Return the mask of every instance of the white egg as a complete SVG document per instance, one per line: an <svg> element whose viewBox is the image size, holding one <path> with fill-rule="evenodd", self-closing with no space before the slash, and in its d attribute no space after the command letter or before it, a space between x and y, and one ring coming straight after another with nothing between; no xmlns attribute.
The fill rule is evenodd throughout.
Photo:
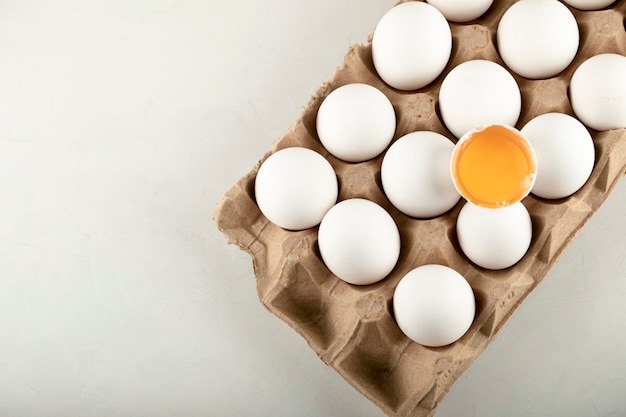
<svg viewBox="0 0 626 417"><path fill-rule="evenodd" d="M608 6L615 2L617 0L562 0L571 6L581 10L598 10Z"/></svg>
<svg viewBox="0 0 626 417"><path fill-rule="evenodd" d="M369 84L354 83L342 86L334 90L324 99L317 113L316 126L319 139L326 149L336 157L349 162L360 162L374 158L384 151L391 141L395 132L396 124L395 112L391 103L384 93Z"/></svg>
<svg viewBox="0 0 626 417"><path fill-rule="evenodd" d="M434 7L426 3L414 1L410 1L396 6L389 10L381 19L375 29L372 40L372 55L375 68L382 80L394 88L402 90L414 90L424 87L436 79L441 73L449 60L452 48L452 39L450 27L444 16Z"/></svg>
<svg viewBox="0 0 626 417"><path fill-rule="evenodd" d="M527 78L536 79L548 78L556 75L565 69L573 60L578 50L579 44L579 34L577 22L574 16L567 7L557 0L523 0L515 3L506 10L499 23L497 30L497 44L500 55L506 65L517 74Z"/></svg>
<svg viewBox="0 0 626 417"><path fill-rule="evenodd" d="M330 163L320 154L310 149L299 147L290 147L276 152L267 158L260 167L255 180L255 198L261 212L273 223L284 229L293 230L302 230L318 225L328 210L336 203L338 195L338 184L336 175Z"/></svg>
<svg viewBox="0 0 626 417"><path fill-rule="evenodd" d="M585 125L595 130L602 131L626 127L626 57L615 53L604 53L592 57L586 60L575 70L570 83L570 100L575 114Z"/></svg>
<svg viewBox="0 0 626 417"><path fill-rule="evenodd" d="M427 0L427 2L435 7L445 16L447 20L455 22L468 22L482 16L489 8L492 4L494 0Z"/></svg>
<svg viewBox="0 0 626 417"><path fill-rule="evenodd" d="M466 279L454 269L441 265L430 264L418 267L412 270L401 279L395 290L393 298L393 307L395 320L404 334L414 341L425 346L436 347L448 345L456 341L464 335L470 327L475 317L475 299L473 291Z"/></svg>
<svg viewBox="0 0 626 417"><path fill-rule="evenodd" d="M564 198L574 193L584 185L593 170L595 155L593 140L589 132L581 122L569 115L560 113L547 113L536 117L528 122L521 130L522 134L526 136L534 148L538 164L538 171L532 193L540 197L551 199Z"/></svg>
<svg viewBox="0 0 626 417"><path fill-rule="evenodd" d="M459 244L463 252L472 262L486 269L498 270L507 268L517 263L526 253L530 245L532 237L532 224L530 215L524 205L520 202L501 208L484 208L468 202L462 208L457 219L456 230Z"/></svg>
<svg viewBox="0 0 626 417"><path fill-rule="evenodd" d="M318 233L318 244L322 260L333 274L339 278L351 284L360 285L366 285L374 283L386 277L394 268L398 260L400 252L400 236L399 231L392 217L380 205L368 200L356 198L341 201L329 210L321 222Z"/></svg>
<svg viewBox="0 0 626 417"><path fill-rule="evenodd" d="M428 218L438 216L450 210L459 200L460 196L453 183L450 174L450 159L455 146L449 139L438 133L426 131L420 131L407 134L394 142L385 155L381 169L381 179L384 192L394 206L407 215L420 218Z"/></svg>
<svg viewBox="0 0 626 417"><path fill-rule="evenodd" d="M447 128L458 138L470 130L482 125L501 124L514 126L519 118L521 110L521 95L520 90L513 76L504 68L498 64L487 60L471 60L458 65L450 71L443 81L439 93L439 106L443 121Z"/></svg>

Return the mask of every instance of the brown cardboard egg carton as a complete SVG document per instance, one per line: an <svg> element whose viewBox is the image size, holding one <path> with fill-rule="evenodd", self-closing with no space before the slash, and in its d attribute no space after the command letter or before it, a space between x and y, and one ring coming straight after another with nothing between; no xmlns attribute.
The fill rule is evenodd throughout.
<svg viewBox="0 0 626 417"><path fill-rule="evenodd" d="M263 305L302 335L321 359L390 416L433 416L437 406L454 382L486 348L512 313L545 276L574 237L605 200L626 169L626 129L592 133L596 150L595 168L586 185L571 197L559 200L542 200L531 195L523 201L533 219L533 238L529 251L519 263L506 270L489 271L473 265L461 252L455 236L455 222L463 201L445 215L429 220L412 219L395 209L386 198L381 188L380 169L383 155L364 163L347 163L333 157L321 145L315 130L316 111L327 94L341 85L357 82L370 84L382 90L392 102L397 115L397 127L394 140L410 132L424 130L439 132L456 141L443 125L438 113L437 96L442 79L454 66L471 59L487 59L503 64L495 48L495 36L498 20L514 0L496 0L489 11L478 20L465 24L450 23L453 36L452 56L442 75L429 86L415 92L401 92L386 85L378 76L372 64L371 43L352 47L332 76L314 95L298 119L273 145L263 160L279 149L295 146L311 148L325 156L336 170L340 186L339 200L355 197L367 198L381 205L392 215L400 230L402 246L399 262L391 274L381 282L367 286L352 286L333 276L322 262L317 245L317 228L296 232L286 231L270 223L260 212L255 202L254 189L255 176L262 161L228 191L215 210L214 219L229 243L235 243L252 256L259 298ZM394 289L402 276L416 266L437 263L450 266L465 276L476 294L477 312L473 325L460 340L446 347L428 348L413 342L403 335L392 317L391 301ZM598 53L611 52L626 55L626 0L620 0L606 10L582 12L571 8L579 24L581 44L574 62L557 77L544 80L528 80L513 74L522 92L522 112L517 128L539 114L556 111L573 114L568 98L568 85L574 71L585 59Z"/></svg>

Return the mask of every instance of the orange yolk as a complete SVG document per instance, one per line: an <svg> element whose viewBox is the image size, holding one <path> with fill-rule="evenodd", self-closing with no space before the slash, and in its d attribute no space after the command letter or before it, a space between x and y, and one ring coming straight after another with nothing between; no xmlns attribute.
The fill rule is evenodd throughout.
<svg viewBox="0 0 626 417"><path fill-rule="evenodd" d="M494 208L507 206L520 200L529 193L536 171L536 162L534 154L527 140L516 131L499 125L493 125L473 133L459 144L453 155L451 169L454 182L461 193L468 201L483 207Z"/></svg>

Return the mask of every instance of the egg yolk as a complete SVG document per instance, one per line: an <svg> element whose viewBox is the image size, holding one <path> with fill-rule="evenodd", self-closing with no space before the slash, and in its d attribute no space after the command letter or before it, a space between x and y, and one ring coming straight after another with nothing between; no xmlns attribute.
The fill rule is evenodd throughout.
<svg viewBox="0 0 626 417"><path fill-rule="evenodd" d="M536 171L536 159L529 143L520 133L512 129L498 125L493 125L476 131L459 143L453 154L451 168L453 180L462 195L469 201L482 207L493 208L508 206L520 200L528 194L532 186Z"/></svg>

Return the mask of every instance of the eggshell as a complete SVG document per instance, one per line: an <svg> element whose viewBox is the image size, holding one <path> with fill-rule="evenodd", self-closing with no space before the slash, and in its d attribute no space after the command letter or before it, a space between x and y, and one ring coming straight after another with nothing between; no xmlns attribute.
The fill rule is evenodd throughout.
<svg viewBox="0 0 626 417"><path fill-rule="evenodd" d="M388 98L378 89L370 85L358 83L352 83L340 87L331 92L324 100L319 109L316 120L316 126L319 139L327 150L336 157L349 162L360 162L374 158L384 151L391 141L395 132L396 120L394 109Z"/></svg>
<svg viewBox="0 0 626 417"><path fill-rule="evenodd" d="M497 42L499 53L505 64L514 72L524 77L534 79L548 78L556 75L562 71L571 63L575 56L579 45L579 34L577 22L574 16L567 7L557 0L523 0L515 3L505 12L500 21L497 30Z"/></svg>
<svg viewBox="0 0 626 417"><path fill-rule="evenodd" d="M438 216L450 210L461 198L452 181L449 168L451 155L454 149L454 144L446 137L438 133L427 131L420 131L407 134L394 142L385 155L381 168L381 179L384 192L394 206L407 215L419 218L426 218Z"/></svg>
<svg viewBox="0 0 626 417"><path fill-rule="evenodd" d="M472 288L463 276L453 269L442 265L431 264L418 267L412 270L401 279L395 290L393 298L394 319L404 334L412 340L425 346L436 347L448 345L456 341L464 335L470 327L475 317L475 298Z"/></svg>
<svg viewBox="0 0 626 417"><path fill-rule="evenodd" d="M574 193L584 185L593 170L595 155L593 140L589 132L582 123L573 117L562 113L547 113L536 117L528 122L521 130L533 146L537 158L538 170L532 193L540 197L551 199L564 198Z"/></svg>
<svg viewBox="0 0 626 417"><path fill-rule="evenodd" d="M410 1L396 6L389 10L381 19L375 29L372 40L372 56L375 69L383 80L392 87L402 90L414 90L424 87L436 79L444 69L450 57L452 48L452 37L449 24L441 12L434 7L424 2Z"/></svg>
<svg viewBox="0 0 626 417"><path fill-rule="evenodd" d="M464 134L456 144L451 157L450 172L453 184L464 198L477 205L488 208L495 208L507 206L520 201L530 193L536 178L537 168L537 159L531 143L520 131L513 127L505 125L497 124L477 127Z"/></svg>
<svg viewBox="0 0 626 417"><path fill-rule="evenodd" d="M577 117L587 126L596 130L602 131L626 127L626 56L614 53L604 53L588 58L576 69L572 77L569 88L572 107Z"/></svg>
<svg viewBox="0 0 626 417"><path fill-rule="evenodd" d="M284 229L293 230L302 230L318 225L328 210L336 203L338 195L338 184L336 175L330 163L320 154L307 148L299 147L290 147L276 152L267 158L260 167L255 180L255 198L261 212L273 223Z"/></svg>
<svg viewBox="0 0 626 417"><path fill-rule="evenodd" d="M482 16L489 8L492 4L494 0L427 0L427 2L435 7L445 16L447 20L455 22L468 22Z"/></svg>
<svg viewBox="0 0 626 417"><path fill-rule="evenodd" d="M617 0L562 0L571 6L581 10L598 10L613 4Z"/></svg>
<svg viewBox="0 0 626 417"><path fill-rule="evenodd" d="M506 207L493 209L481 207L468 202L462 208L457 218L456 229L459 245L466 256L477 265L487 269L497 270L507 268L517 263L526 253L530 245L532 237L532 224L530 216L524 205L520 202Z"/></svg>
<svg viewBox="0 0 626 417"><path fill-rule="evenodd" d="M399 231L392 217L380 205L365 199L355 198L342 201L331 208L323 218L318 231L318 245L322 259L331 272L339 278L351 284L360 285L366 285L374 283L386 277L393 269L398 260L400 252L400 236Z"/></svg>
<svg viewBox="0 0 626 417"><path fill-rule="evenodd" d="M501 124L514 126L519 118L521 110L521 92L514 78L507 70L497 63L485 60L470 60L458 65L449 72L442 82L439 94L439 106L444 125L458 138L470 130L482 125Z"/></svg>

